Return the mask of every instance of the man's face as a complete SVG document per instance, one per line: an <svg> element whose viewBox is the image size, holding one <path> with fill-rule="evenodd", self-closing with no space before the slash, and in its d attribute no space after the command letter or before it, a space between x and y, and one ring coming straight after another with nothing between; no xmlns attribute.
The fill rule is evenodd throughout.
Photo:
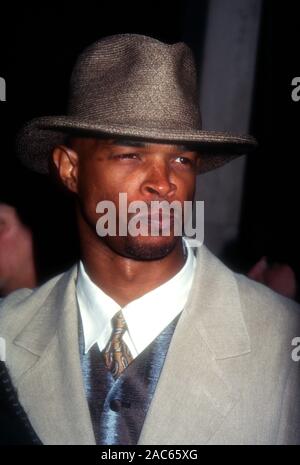
<svg viewBox="0 0 300 465"><path fill-rule="evenodd" d="M28 284L28 275L31 271L29 264L33 261L33 248L31 231L22 223L15 208L5 203L0 203L0 294L5 293L9 286L10 291L14 290L18 287ZM24 267L24 274L20 281L20 268L22 271ZM25 263L27 266L25 271Z"/></svg>
<svg viewBox="0 0 300 465"><path fill-rule="evenodd" d="M118 236L119 220L119 193L127 193L127 204L136 201L144 201L149 208L149 228L152 221L157 220L157 216L151 216L150 211L151 201L181 202L183 212L183 201L193 201L198 161L198 155L184 146L141 142L125 140L106 140L77 138L72 140L71 150L67 148L69 157L64 156L66 165L70 159L75 167L71 170L73 182L67 182L61 174L66 185L78 194L80 219L92 229L97 239L103 241L111 249L118 254L127 257L141 260L158 259L164 257L173 250L179 238L175 236L172 217L170 232L168 236L162 234L161 228L158 236L144 235L133 236L129 234L125 236ZM117 219L116 236L98 237L96 230L96 224L100 216L96 211L96 205L102 201L112 201L116 207ZM132 213L128 215L128 221L135 215Z"/></svg>

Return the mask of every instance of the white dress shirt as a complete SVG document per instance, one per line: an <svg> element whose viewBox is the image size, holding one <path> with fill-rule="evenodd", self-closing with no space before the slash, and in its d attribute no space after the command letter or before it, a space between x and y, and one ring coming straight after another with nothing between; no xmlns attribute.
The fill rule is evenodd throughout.
<svg viewBox="0 0 300 465"><path fill-rule="evenodd" d="M173 320L184 309L192 284L196 262L193 252L184 239L187 251L187 257L184 265L179 272L168 281L137 299L132 301L122 308L118 303L101 290L90 278L85 271L83 263L80 261L77 282L77 296L83 329L85 348L86 354L96 342L101 352L108 343L112 330L111 319L121 308L128 330L123 334L123 339L134 358L138 356Z"/></svg>

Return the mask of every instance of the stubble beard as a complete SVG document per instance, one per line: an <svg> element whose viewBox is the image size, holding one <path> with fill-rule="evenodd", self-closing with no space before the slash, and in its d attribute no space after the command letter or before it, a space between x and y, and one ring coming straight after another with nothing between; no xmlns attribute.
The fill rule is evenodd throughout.
<svg viewBox="0 0 300 465"><path fill-rule="evenodd" d="M131 259L141 261L150 261L163 259L171 253L175 248L181 237L173 237L166 241L156 240L151 243L151 241L143 240L139 237L126 236L116 239L116 237L112 238L105 237L101 239L109 248L119 255Z"/></svg>
<svg viewBox="0 0 300 465"><path fill-rule="evenodd" d="M136 260L145 261L157 260L162 259L169 255L175 248L179 238L174 236L173 239L165 243L149 243L145 243L141 242L135 238L129 238L125 243L124 252L128 258L132 258Z"/></svg>

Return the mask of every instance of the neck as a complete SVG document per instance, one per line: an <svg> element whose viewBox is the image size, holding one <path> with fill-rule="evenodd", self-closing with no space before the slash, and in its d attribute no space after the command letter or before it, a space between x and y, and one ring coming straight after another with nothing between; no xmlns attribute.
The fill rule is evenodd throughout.
<svg viewBox="0 0 300 465"><path fill-rule="evenodd" d="M143 261L125 257L115 252L101 240L99 238L87 237L85 234L84 241L81 235L81 257L86 271L93 282L118 303L122 307L152 290L161 285L173 277L183 266L185 261L181 239L179 239L173 250L166 256L160 259Z"/></svg>

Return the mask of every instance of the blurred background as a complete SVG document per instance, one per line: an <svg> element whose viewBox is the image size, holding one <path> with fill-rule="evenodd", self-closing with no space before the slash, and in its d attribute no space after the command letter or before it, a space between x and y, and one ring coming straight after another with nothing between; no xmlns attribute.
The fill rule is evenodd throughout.
<svg viewBox="0 0 300 465"><path fill-rule="evenodd" d="M246 274L258 263L260 267L283 264L293 271L295 279L299 282L300 270L299 227L299 126L300 104L291 100L291 80L300 74L298 45L300 41L300 9L297 1L277 2L270 0L186 0L174 2L125 2L118 4L103 2L87 2L83 4L38 6L30 8L27 4L18 4L13 12L2 10L1 19L8 27L1 30L0 76L6 81L6 101L0 101L1 132L0 149L0 203L15 207L22 224L31 231L38 284L66 269L78 259L79 252L75 221L71 200L53 179L30 172L20 164L15 155L14 143L16 131L28 120L39 115L65 114L70 74L76 58L84 47L103 36L116 33L141 33L169 42L185 40L195 52L199 71L199 94L205 129L226 130L252 134L259 140L259 149L247 158L243 157L216 171L198 177L197 198L205 201L205 244L233 269ZM1 241L1 226L5 225L0 215L0 285L1 281L1 254L6 246Z"/></svg>

